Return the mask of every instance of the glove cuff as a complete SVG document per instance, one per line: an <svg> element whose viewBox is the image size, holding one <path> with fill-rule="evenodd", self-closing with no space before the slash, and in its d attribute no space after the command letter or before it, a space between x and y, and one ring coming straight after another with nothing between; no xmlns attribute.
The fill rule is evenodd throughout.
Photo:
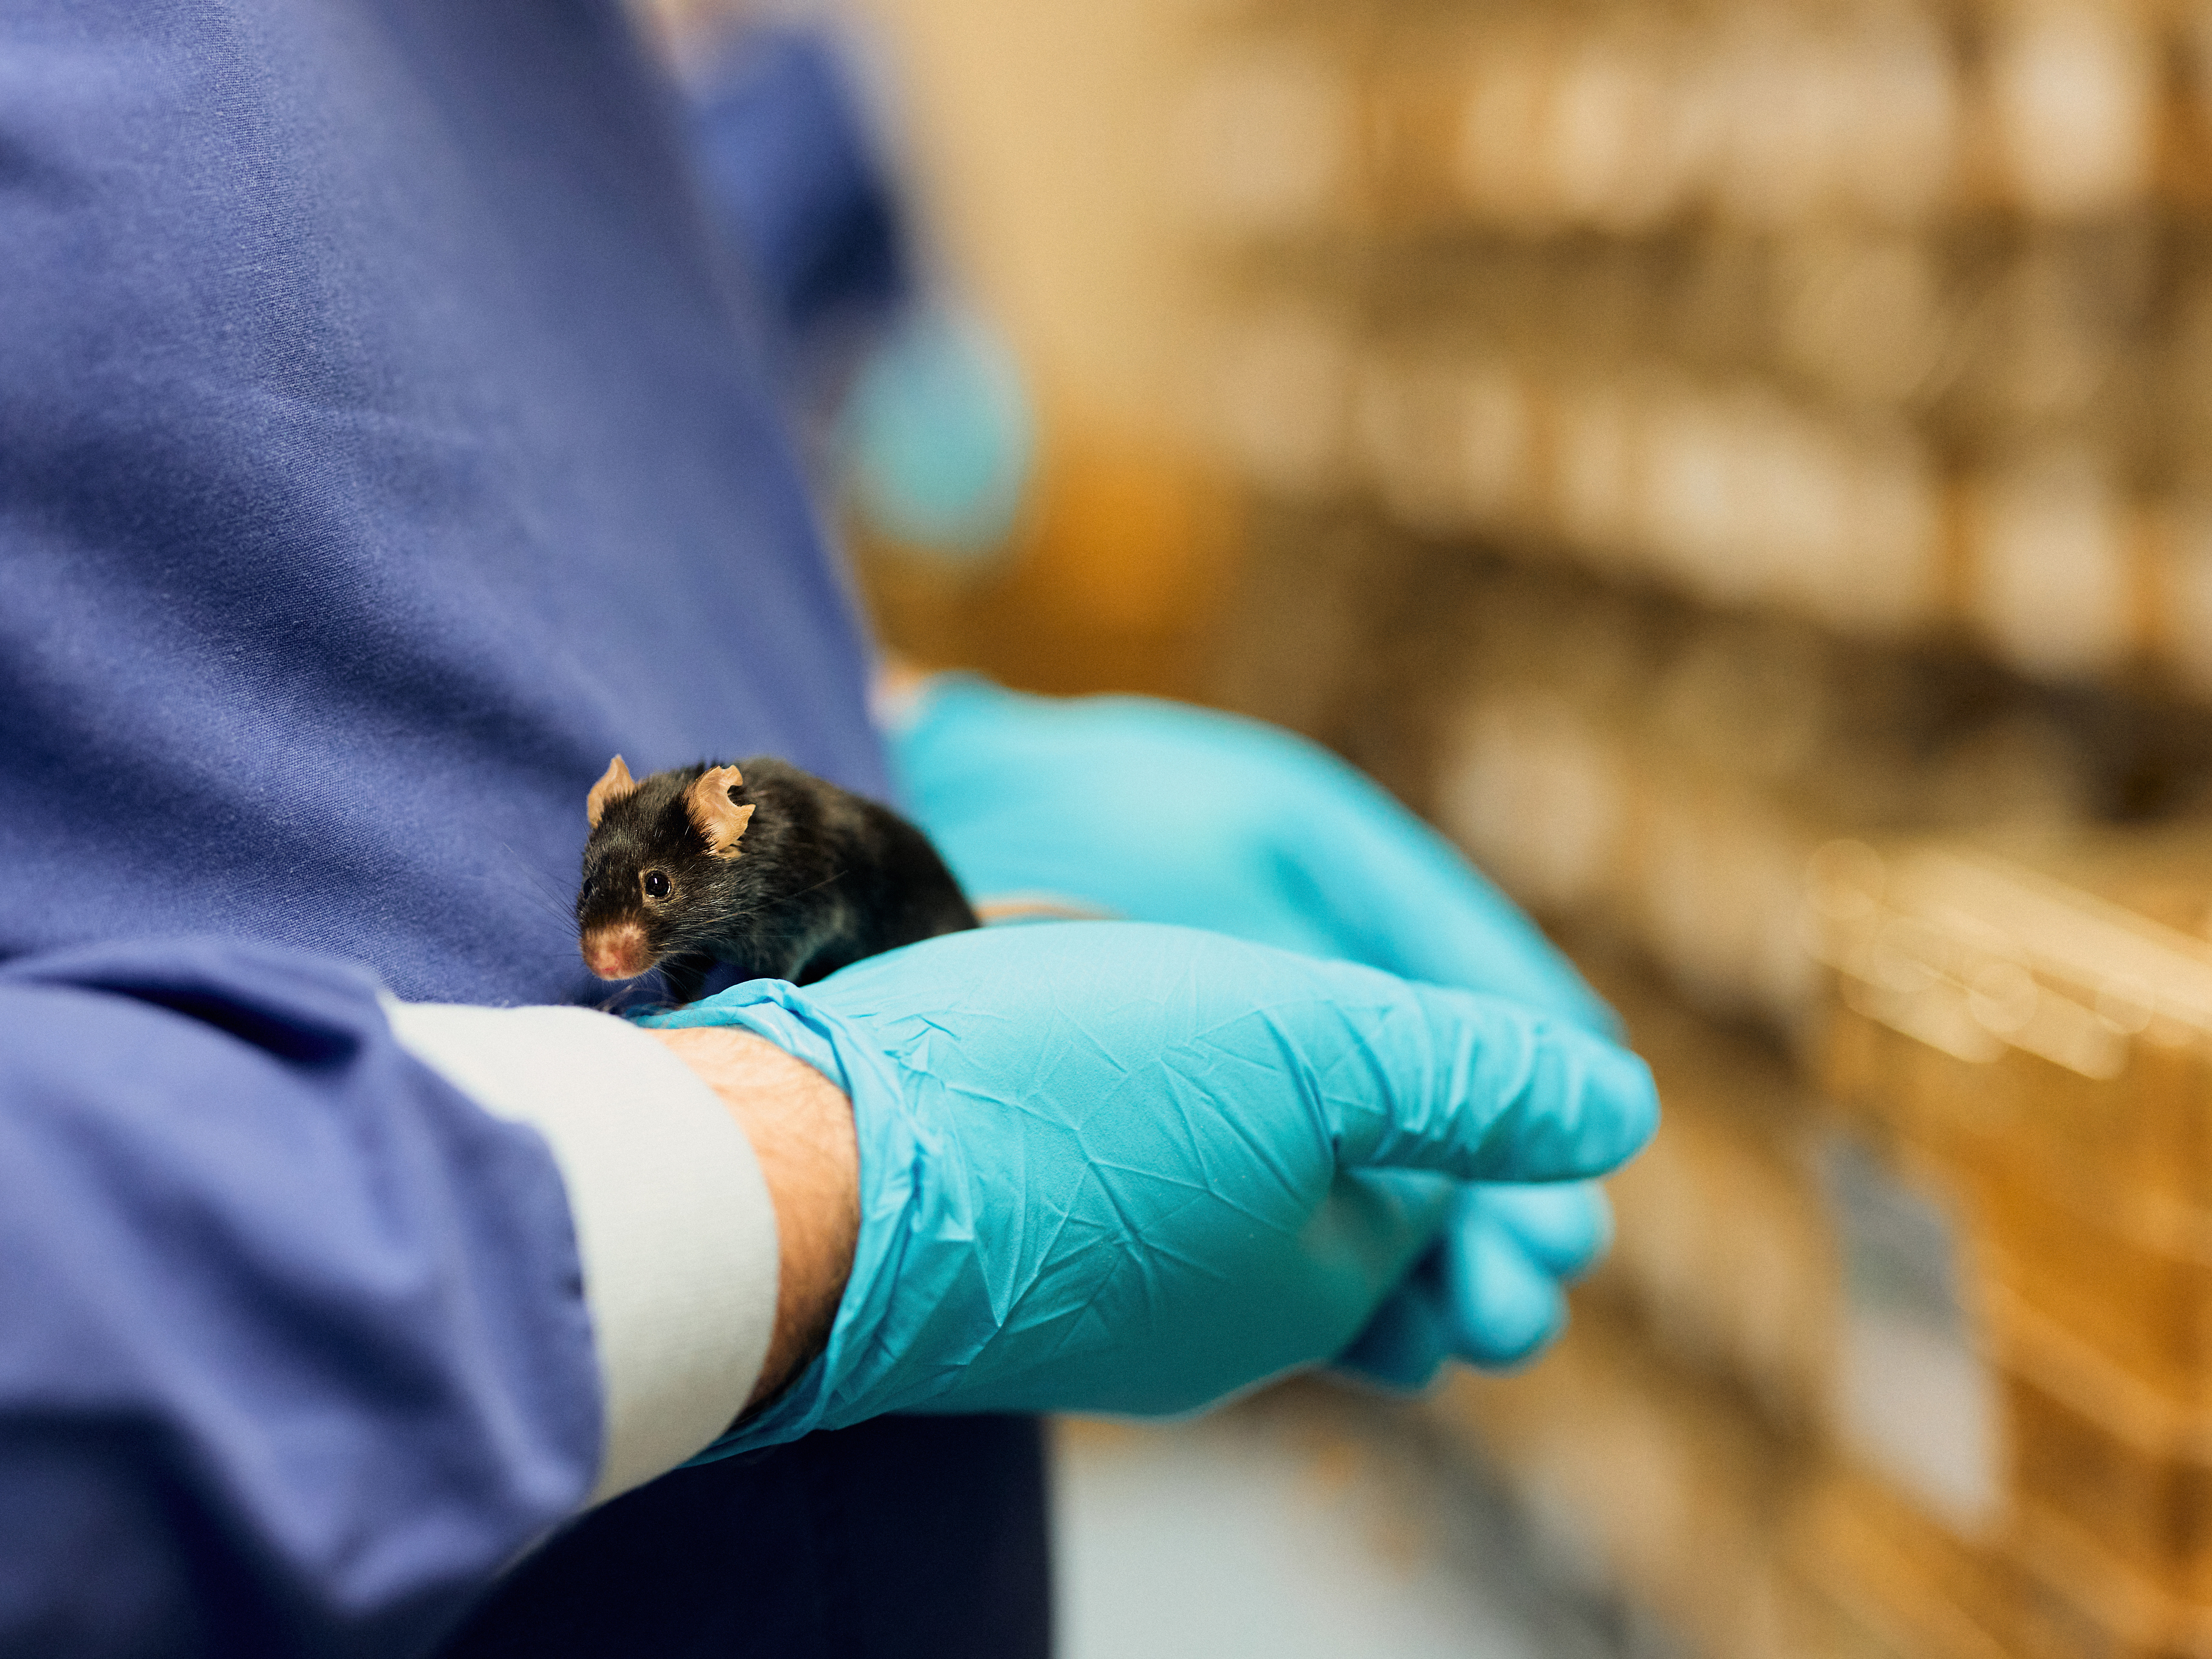
<svg viewBox="0 0 2212 1659"><path fill-rule="evenodd" d="M914 1320L894 1304L898 1263L906 1238L928 1221L963 1223L965 1206L945 1203L965 1185L938 1179L939 1166L957 1152L926 1131L907 1105L904 1082L897 1066L848 1020L813 1002L799 989L781 981L753 981L675 1012L642 1017L641 1023L659 1028L717 1026L745 1028L825 1075L852 1101L859 1148L860 1221L852 1267L826 1346L785 1389L690 1461L695 1465L786 1443L819 1428L840 1428L888 1410L911 1409L951 1384L958 1372L950 1368L935 1379L898 1377L896 1357L906 1346L896 1335Z"/></svg>

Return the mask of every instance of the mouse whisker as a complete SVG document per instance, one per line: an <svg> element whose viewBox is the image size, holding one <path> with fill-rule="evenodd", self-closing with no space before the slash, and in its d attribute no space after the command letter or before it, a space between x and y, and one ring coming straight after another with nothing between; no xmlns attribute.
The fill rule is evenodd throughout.
<svg viewBox="0 0 2212 1659"><path fill-rule="evenodd" d="M710 930L702 930L702 936L710 939L725 933L733 925L787 906L805 896L842 878L848 872L842 869L805 888L775 897L742 910L718 912Z"/></svg>
<svg viewBox="0 0 2212 1659"><path fill-rule="evenodd" d="M787 905L843 878L847 872L842 869L805 888L787 894L780 895L773 899L738 914L734 920L762 914Z"/></svg>
<svg viewBox="0 0 2212 1659"><path fill-rule="evenodd" d="M544 912L559 919L564 930L572 938L579 937L579 929L573 907L550 883L550 878L520 854L511 844L502 841L499 844L512 860L511 872L520 878L516 888Z"/></svg>

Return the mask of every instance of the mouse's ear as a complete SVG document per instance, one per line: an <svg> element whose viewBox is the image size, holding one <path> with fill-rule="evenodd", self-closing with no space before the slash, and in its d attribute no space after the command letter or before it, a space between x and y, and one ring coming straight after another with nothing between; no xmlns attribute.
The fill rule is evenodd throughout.
<svg viewBox="0 0 2212 1659"><path fill-rule="evenodd" d="M733 765L709 768L685 793L686 810L714 857L728 860L739 856L739 842L756 809L752 805L738 805L730 799L731 790L743 786L744 779L738 768Z"/></svg>
<svg viewBox="0 0 2212 1659"><path fill-rule="evenodd" d="M638 787L620 755L617 755L611 762L606 770L588 792L586 799L587 823L591 828L597 829L607 805L635 791Z"/></svg>

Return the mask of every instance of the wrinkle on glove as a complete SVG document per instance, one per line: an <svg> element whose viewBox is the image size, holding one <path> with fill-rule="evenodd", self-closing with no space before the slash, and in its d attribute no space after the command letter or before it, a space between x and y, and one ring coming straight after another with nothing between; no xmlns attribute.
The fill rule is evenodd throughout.
<svg viewBox="0 0 2212 1659"><path fill-rule="evenodd" d="M893 1411L1091 1410L1155 1414L1185 1412L1345 1349L1445 1225L1467 1181L1572 1181L1608 1170L1649 1139L1657 1107L1643 1062L1583 1030L1510 1003L1186 929L1133 923L1063 923L951 935L866 960L802 991L781 981L753 981L649 1024L744 1026L822 1070L852 1097L860 1150L861 1223L854 1268L826 1352L785 1395L714 1449L725 1455Z"/></svg>

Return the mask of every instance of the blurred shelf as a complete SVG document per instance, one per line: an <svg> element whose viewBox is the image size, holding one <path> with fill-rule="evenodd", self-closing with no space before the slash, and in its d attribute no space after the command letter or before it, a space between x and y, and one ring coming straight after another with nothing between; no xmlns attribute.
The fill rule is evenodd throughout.
<svg viewBox="0 0 2212 1659"><path fill-rule="evenodd" d="M1185 133L1193 227L1217 274L1218 351L1200 373L1216 441L1257 487L1291 501L1365 501L1408 532L1662 586L1719 606L1786 611L1854 638L1980 654L2052 684L2104 683L2212 705L2212 31L2197 8L2103 0L1943 5L1905 1L1541 5L1513 2L1454 8L1409 3L1259 11L1218 31L1195 70Z"/></svg>

